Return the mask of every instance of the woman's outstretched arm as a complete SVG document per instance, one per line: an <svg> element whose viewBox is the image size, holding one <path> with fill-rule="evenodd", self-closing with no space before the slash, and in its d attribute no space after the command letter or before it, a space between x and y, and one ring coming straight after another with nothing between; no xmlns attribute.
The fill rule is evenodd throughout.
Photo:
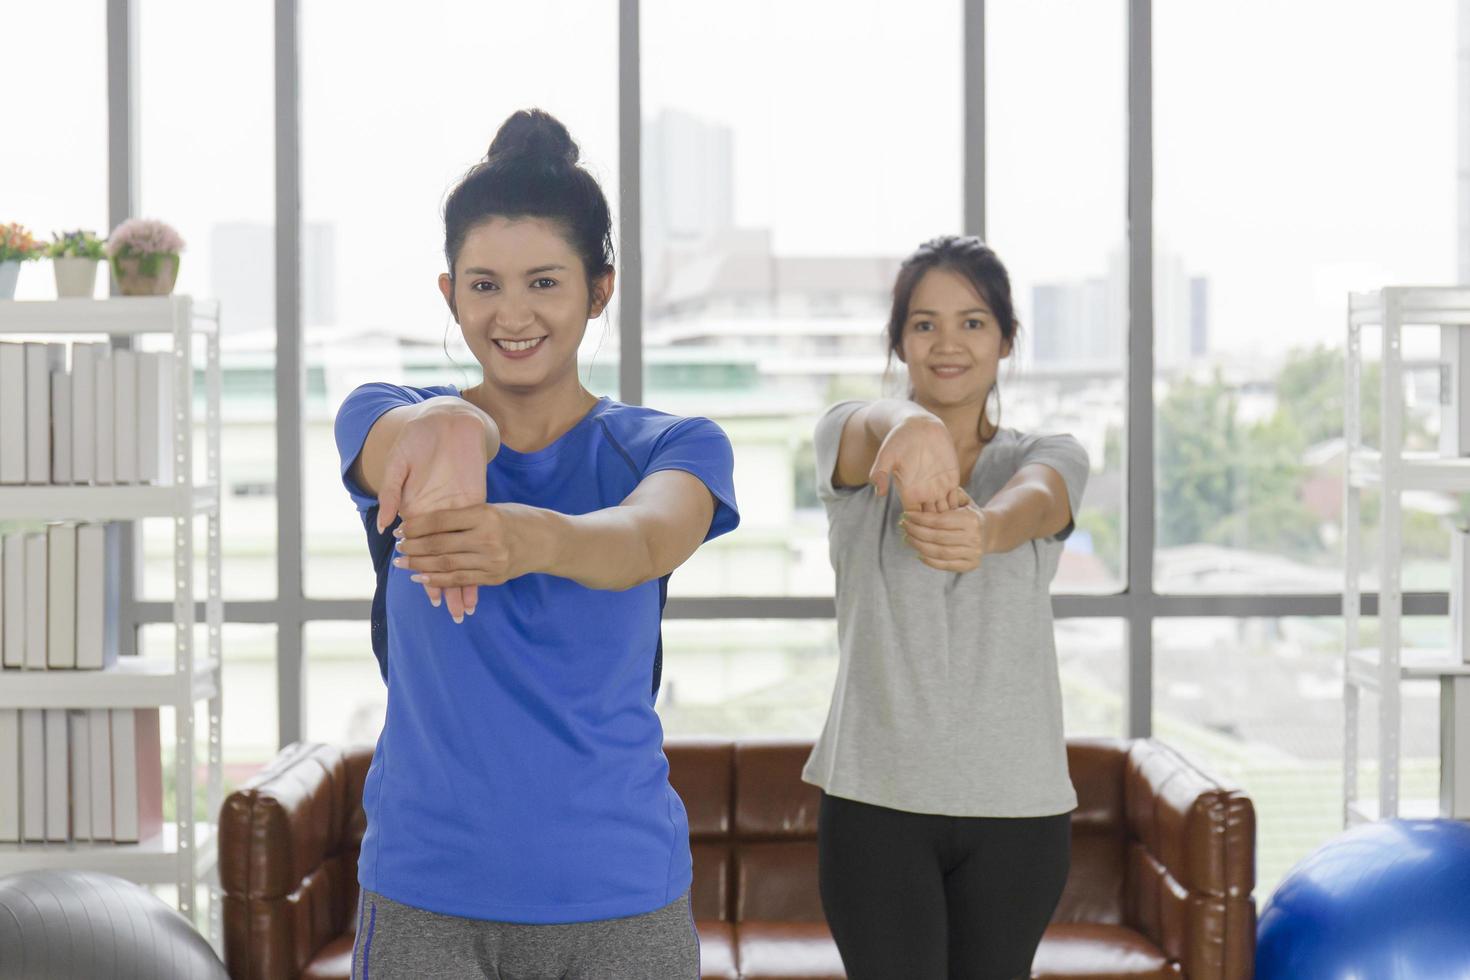
<svg viewBox="0 0 1470 980"><path fill-rule="evenodd" d="M407 517L399 528L401 558L394 563L416 573L415 580L429 586L497 585L525 574L542 573L568 578L592 589L623 590L667 575L689 558L709 534L716 504L713 494L699 478L685 471L665 470L648 475L621 504L577 516L520 504L486 504Z"/></svg>

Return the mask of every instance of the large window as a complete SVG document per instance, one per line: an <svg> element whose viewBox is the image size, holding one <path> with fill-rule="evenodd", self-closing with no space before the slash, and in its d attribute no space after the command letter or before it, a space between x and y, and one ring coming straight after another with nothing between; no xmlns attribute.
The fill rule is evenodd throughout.
<svg viewBox="0 0 1470 980"><path fill-rule="evenodd" d="M648 0L642 6L644 336L644 401L662 411L711 417L722 425L734 444L741 528L705 547L671 579L671 595L823 595L833 590L824 515L815 495L810 435L822 408L844 397L877 397L888 366L882 336L897 262L928 237L961 230L961 9L957 0L929 0L898 6L870 0L857 3L749 4L720 21L721 44L704 43L709 26L673 0ZM901 391L901 364L893 363L890 389Z"/></svg>
<svg viewBox="0 0 1470 980"><path fill-rule="evenodd" d="M986 237L1008 268L1021 331L1016 353L1000 376L1003 424L1027 431L1059 431L1073 433L1090 453L1091 471L1085 496L1054 584L1055 592L1119 592L1124 580L1124 378L1128 333L1126 207L1126 5L1120 0L1101 3L1090 0L992 0L986 4Z"/></svg>
<svg viewBox="0 0 1470 980"><path fill-rule="evenodd" d="M1448 0L1394 6L1313 2L1282 5L1255 0L1244 4L1154 4L1156 200L1155 293L1156 432L1158 500L1156 586L1160 592L1334 592L1341 589L1342 394L1347 292L1399 284L1445 284L1455 281L1455 5ZM1454 503L1427 497L1404 521L1407 565L1432 566L1443 588L1447 538L1435 523ZM1429 442L1438 409L1432 348L1419 350L1427 368L1408 375L1410 441ZM1370 135L1410 118L1416 120L1411 141Z"/></svg>
<svg viewBox="0 0 1470 980"><path fill-rule="evenodd" d="M169 222L186 241L175 291L220 301L222 398L221 504L222 588L227 601L276 597L276 453L273 126L272 7L268 0L250 0L215 9L183 0L144 0L139 9L138 42L139 214ZM145 563L138 594L148 600L172 600L172 521L145 520L139 540ZM194 410L196 473L204 479L205 424L203 345L198 345ZM206 536L203 520L196 522L196 594L202 598L206 582ZM168 336L144 337L142 347L170 344Z"/></svg>

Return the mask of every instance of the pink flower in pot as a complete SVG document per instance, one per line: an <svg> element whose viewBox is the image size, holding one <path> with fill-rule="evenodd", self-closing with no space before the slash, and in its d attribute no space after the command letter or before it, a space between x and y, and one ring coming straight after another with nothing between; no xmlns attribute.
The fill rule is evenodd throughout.
<svg viewBox="0 0 1470 980"><path fill-rule="evenodd" d="M132 218L121 223L112 233L107 242L107 251L114 274L124 295L168 295L176 282L180 254L185 244L178 232L166 223L154 219Z"/></svg>

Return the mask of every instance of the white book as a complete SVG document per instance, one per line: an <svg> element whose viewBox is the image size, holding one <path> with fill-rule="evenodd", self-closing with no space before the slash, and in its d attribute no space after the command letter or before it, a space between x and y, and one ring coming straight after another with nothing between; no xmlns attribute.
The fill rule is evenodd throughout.
<svg viewBox="0 0 1470 980"><path fill-rule="evenodd" d="M66 709L45 709L46 769L46 840L56 842L66 842L70 836L70 756L68 718Z"/></svg>
<svg viewBox="0 0 1470 980"><path fill-rule="evenodd" d="M172 485L174 473L173 462L173 393L170 366L170 354L165 352L147 352L139 354L139 378L138 382L139 412L138 440L139 444L139 482L155 485Z"/></svg>
<svg viewBox="0 0 1470 980"><path fill-rule="evenodd" d="M53 669L74 669L77 665L76 631L77 623L76 591L78 570L77 527L73 522L47 524L47 665Z"/></svg>
<svg viewBox="0 0 1470 980"><path fill-rule="evenodd" d="M26 482L26 427L25 423L26 395L25 346L21 343L0 341L0 484L21 484Z"/></svg>
<svg viewBox="0 0 1470 980"><path fill-rule="evenodd" d="M47 669L47 626L46 622L47 602L47 535L43 532L32 532L25 535L25 652L25 666L30 669Z"/></svg>
<svg viewBox="0 0 1470 980"><path fill-rule="evenodd" d="M114 434L114 483L133 485L138 482L138 355L130 349L118 349L113 352Z"/></svg>
<svg viewBox="0 0 1470 980"><path fill-rule="evenodd" d="M20 736L20 713L18 709L0 709L0 842L18 842L20 838L21 801Z"/></svg>
<svg viewBox="0 0 1470 980"><path fill-rule="evenodd" d="M91 820L92 811L91 794L92 780L90 770L90 714L84 710L73 710L68 713L70 756L70 805L73 840L88 841L92 839Z"/></svg>
<svg viewBox="0 0 1470 980"><path fill-rule="evenodd" d="M111 726L113 773L113 839L119 842L136 842L149 839L160 832L162 824L162 786L159 711L156 707L143 709L115 709L111 711Z"/></svg>
<svg viewBox="0 0 1470 980"><path fill-rule="evenodd" d="M0 600L4 607L3 622L3 632L0 636L0 642L3 646L3 667L8 668L22 668L25 663L25 534L17 531L4 536L0 546L4 548L0 560L3 564L3 575L0 580L4 593Z"/></svg>
<svg viewBox="0 0 1470 980"><path fill-rule="evenodd" d="M112 802L113 798L111 756L110 713L108 709L88 709L88 724L90 772L91 782L90 799L92 811L90 822L92 839L101 841L112 840Z"/></svg>
<svg viewBox="0 0 1470 980"><path fill-rule="evenodd" d="M101 344L93 346L99 355L94 362L94 434L95 444L94 467L94 482L100 485L114 484L114 413L113 366L110 351L106 346Z"/></svg>
<svg viewBox="0 0 1470 980"><path fill-rule="evenodd" d="M43 841L45 837L45 740L44 711L40 709L21 709L21 766L22 772L21 805L22 841Z"/></svg>
<svg viewBox="0 0 1470 980"><path fill-rule="evenodd" d="M76 593L76 668L81 669L101 669L115 663L117 654L116 627L118 581L115 574L109 579L109 570L116 571L116 531L111 536L113 548L109 549L109 524L88 523L77 526Z"/></svg>
<svg viewBox="0 0 1470 980"><path fill-rule="evenodd" d="M88 484L94 480L96 467L95 402L97 347L102 345L91 343L75 343L72 349L71 393L72 397L72 477L77 484Z"/></svg>
<svg viewBox="0 0 1470 980"><path fill-rule="evenodd" d="M53 372L51 379L51 418L52 424L51 483L61 485L72 484L72 432L71 375L64 371Z"/></svg>
<svg viewBox="0 0 1470 980"><path fill-rule="evenodd" d="M50 484L52 475L51 454L51 378L55 370L65 370L65 345L54 343L27 342L25 346L26 366L25 390L26 394L26 483L43 485Z"/></svg>

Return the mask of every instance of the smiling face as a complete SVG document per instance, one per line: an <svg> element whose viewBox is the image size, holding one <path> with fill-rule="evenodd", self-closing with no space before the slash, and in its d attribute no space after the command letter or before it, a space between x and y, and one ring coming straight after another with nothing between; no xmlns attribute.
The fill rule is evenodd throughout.
<svg viewBox="0 0 1470 980"><path fill-rule="evenodd" d="M999 361L1011 354L1011 343L1003 337L1000 323L986 300L963 275L944 267L936 267L923 274L912 293L897 353L908 367L914 400L927 407L956 408L973 402L982 406L997 378Z"/></svg>
<svg viewBox="0 0 1470 980"><path fill-rule="evenodd" d="M575 374L577 353L589 320L601 314L611 296L614 273L610 270L596 279L589 290L585 266L556 223L537 217L511 218L495 216L477 224L468 232L457 257L455 278L440 275L439 285L459 324L467 344L484 369L487 383L508 388L531 390Z"/></svg>

